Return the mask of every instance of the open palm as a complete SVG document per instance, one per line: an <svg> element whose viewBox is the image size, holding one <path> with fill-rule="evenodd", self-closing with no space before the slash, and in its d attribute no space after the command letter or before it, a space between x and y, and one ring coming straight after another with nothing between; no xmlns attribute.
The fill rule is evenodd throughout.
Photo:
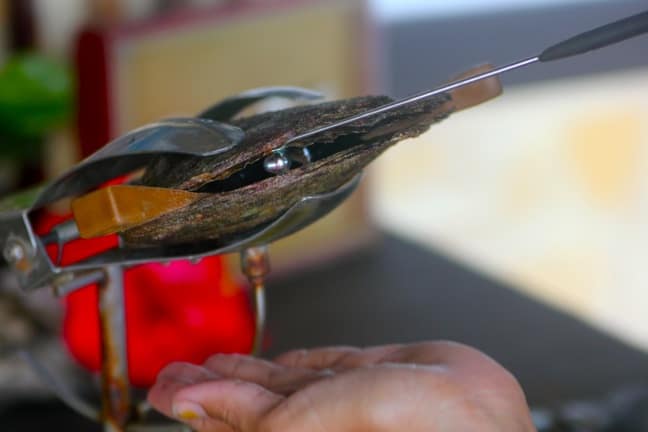
<svg viewBox="0 0 648 432"><path fill-rule="evenodd" d="M393 345L362 349L343 347L324 348L289 352L271 362L241 355L215 355L202 366L181 363L172 364L162 371L149 394L149 401L161 412L187 423L200 432L219 432L390 431L498 431L525 432L534 430L524 395L514 377L487 356L469 347L449 342L430 342L412 345Z"/></svg>

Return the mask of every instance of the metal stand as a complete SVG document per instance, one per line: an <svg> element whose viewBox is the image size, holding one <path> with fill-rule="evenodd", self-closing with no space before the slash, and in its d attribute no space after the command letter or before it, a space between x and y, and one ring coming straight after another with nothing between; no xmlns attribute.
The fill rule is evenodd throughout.
<svg viewBox="0 0 648 432"><path fill-rule="evenodd" d="M263 340L265 329L266 313L265 290L265 278L270 270L270 266L268 250L267 246L248 248L241 252L241 267L243 272L246 276L254 292L255 318L255 336L253 345L252 354L257 356L261 354L263 347Z"/></svg>
<svg viewBox="0 0 648 432"><path fill-rule="evenodd" d="M131 402L128 373L125 322L123 267L116 265L105 267L105 276L99 285L99 309L101 328L102 367L101 384L102 406L102 420L105 432L124 432L131 415Z"/></svg>

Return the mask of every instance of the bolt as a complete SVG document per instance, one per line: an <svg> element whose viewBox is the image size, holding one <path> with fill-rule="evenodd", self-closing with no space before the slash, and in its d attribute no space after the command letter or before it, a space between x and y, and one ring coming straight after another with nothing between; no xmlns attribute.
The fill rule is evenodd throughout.
<svg viewBox="0 0 648 432"><path fill-rule="evenodd" d="M270 263L268 250L267 246L258 246L243 250L241 253L241 265L243 273L253 282L258 279L263 279L270 271Z"/></svg>

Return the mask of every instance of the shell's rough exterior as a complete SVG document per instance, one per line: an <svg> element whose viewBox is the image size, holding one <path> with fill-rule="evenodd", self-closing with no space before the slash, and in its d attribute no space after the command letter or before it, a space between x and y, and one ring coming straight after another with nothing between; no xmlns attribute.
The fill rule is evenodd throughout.
<svg viewBox="0 0 648 432"><path fill-rule="evenodd" d="M245 139L229 152L212 157L169 159L161 157L149 165L141 181L144 185L207 192L207 196L187 206L125 231L121 236L131 246L155 244L180 244L206 239L226 240L245 234L276 219L303 197L332 191L346 183L389 147L404 139L417 136L424 132L433 124L446 118L454 109L451 95L444 94L431 99L361 120L307 139L298 145L309 148L313 157L312 162L299 165L282 174L274 176L261 169L264 158L283 145L290 138L317 127L326 125L388 103L392 100L383 96L363 97L266 113L230 122L245 131Z"/></svg>

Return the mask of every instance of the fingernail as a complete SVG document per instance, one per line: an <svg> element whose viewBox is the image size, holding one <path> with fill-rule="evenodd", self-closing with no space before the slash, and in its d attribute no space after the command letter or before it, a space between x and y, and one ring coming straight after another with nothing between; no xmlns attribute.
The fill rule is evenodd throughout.
<svg viewBox="0 0 648 432"><path fill-rule="evenodd" d="M174 416L180 420L185 421L190 421L206 417L206 414L203 408L199 404L192 402L186 401L182 401L173 404L172 409Z"/></svg>

